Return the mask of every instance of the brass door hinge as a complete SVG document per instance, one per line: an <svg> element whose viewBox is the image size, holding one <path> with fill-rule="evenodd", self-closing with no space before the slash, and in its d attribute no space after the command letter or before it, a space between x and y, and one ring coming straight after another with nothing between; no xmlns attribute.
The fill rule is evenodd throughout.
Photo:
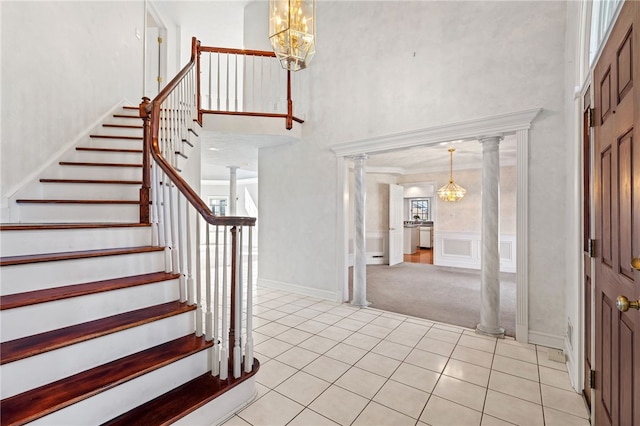
<svg viewBox="0 0 640 426"><path fill-rule="evenodd" d="M595 252L596 240L591 238L591 239L588 240L588 254L590 258L594 258L595 256Z"/></svg>
<svg viewBox="0 0 640 426"><path fill-rule="evenodd" d="M588 116L587 118L588 122L588 126L591 128L595 127L595 108L589 108L588 112Z"/></svg>
<svg viewBox="0 0 640 426"><path fill-rule="evenodd" d="M159 44L162 44L163 43L163 39L162 37L158 37L157 40Z"/></svg>
<svg viewBox="0 0 640 426"><path fill-rule="evenodd" d="M588 385L590 389L595 389L595 378L596 374L595 370L590 370L588 381L589 381Z"/></svg>

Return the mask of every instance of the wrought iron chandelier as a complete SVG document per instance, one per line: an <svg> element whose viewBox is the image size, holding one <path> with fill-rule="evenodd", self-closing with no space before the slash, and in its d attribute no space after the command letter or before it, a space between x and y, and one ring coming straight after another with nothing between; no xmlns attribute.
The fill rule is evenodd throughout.
<svg viewBox="0 0 640 426"><path fill-rule="evenodd" d="M466 190L460 186L454 183L452 171L453 165L453 152L456 150L453 148L449 148L450 158L450 176L449 183L438 189L437 193L440 199L444 201L453 202L461 200L465 196Z"/></svg>
<svg viewBox="0 0 640 426"><path fill-rule="evenodd" d="M315 0L269 0L269 36L273 49L283 68L293 71L297 71L306 68L315 54Z"/></svg>

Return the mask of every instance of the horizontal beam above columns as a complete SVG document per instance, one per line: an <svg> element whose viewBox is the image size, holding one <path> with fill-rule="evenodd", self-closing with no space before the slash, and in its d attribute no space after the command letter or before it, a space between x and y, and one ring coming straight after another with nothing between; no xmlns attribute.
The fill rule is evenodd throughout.
<svg viewBox="0 0 640 426"><path fill-rule="evenodd" d="M398 133L390 135L378 136L335 145L331 147L337 157L351 156L366 153L382 152L461 139L475 139L481 136L513 133L518 130L524 130L529 129L534 118L541 112L542 108L528 110L482 118L428 128Z"/></svg>

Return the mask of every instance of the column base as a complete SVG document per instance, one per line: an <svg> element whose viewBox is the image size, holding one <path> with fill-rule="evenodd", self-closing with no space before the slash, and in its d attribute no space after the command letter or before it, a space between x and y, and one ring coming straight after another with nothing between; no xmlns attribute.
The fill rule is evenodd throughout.
<svg viewBox="0 0 640 426"><path fill-rule="evenodd" d="M349 303L353 306L362 308L367 307L371 305L371 302L365 300L363 303L357 302L354 300L353 300Z"/></svg>
<svg viewBox="0 0 640 426"><path fill-rule="evenodd" d="M481 325L483 324L478 324L475 333L481 335L499 338L504 338L505 336L505 329L500 327L495 328L491 328Z"/></svg>

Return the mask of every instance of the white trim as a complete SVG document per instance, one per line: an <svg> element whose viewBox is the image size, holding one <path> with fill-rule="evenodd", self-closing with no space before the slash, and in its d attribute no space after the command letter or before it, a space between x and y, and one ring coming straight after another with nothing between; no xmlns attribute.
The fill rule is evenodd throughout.
<svg viewBox="0 0 640 426"><path fill-rule="evenodd" d="M314 297L340 303L342 302L342 291L336 291L322 290L296 284L262 278L258 278L257 283L258 286L263 286L269 288L287 291L288 292Z"/></svg>
<svg viewBox="0 0 640 426"><path fill-rule="evenodd" d="M482 136L516 132L518 130L528 130L534 118L541 112L541 108L528 110L471 120L428 128L369 138L336 145L331 148L338 157L354 155L365 153L381 152L426 145L460 139L476 139Z"/></svg>
<svg viewBox="0 0 640 426"><path fill-rule="evenodd" d="M559 349L563 350L565 340L565 336L558 335L532 330L528 330L529 339L529 343L539 345L550 348Z"/></svg>
<svg viewBox="0 0 640 426"><path fill-rule="evenodd" d="M527 343L530 337L528 326L528 141L528 132L535 117L541 112L542 107L528 110L493 116L440 126L359 140L336 145L331 148L338 158L365 153L388 151L419 146L430 145L451 140L471 139L498 134L515 133L517 142L517 193L516 224L517 234L516 319L516 340ZM349 200L344 198L344 193L339 193L337 200L337 211L348 215L345 205ZM337 247L342 253L344 264L348 264L348 235L344 235L347 242ZM345 173L337 173L338 188L342 188L346 177ZM558 348L562 348L562 339ZM346 215L344 221L349 220ZM343 286L349 285L346 281Z"/></svg>

